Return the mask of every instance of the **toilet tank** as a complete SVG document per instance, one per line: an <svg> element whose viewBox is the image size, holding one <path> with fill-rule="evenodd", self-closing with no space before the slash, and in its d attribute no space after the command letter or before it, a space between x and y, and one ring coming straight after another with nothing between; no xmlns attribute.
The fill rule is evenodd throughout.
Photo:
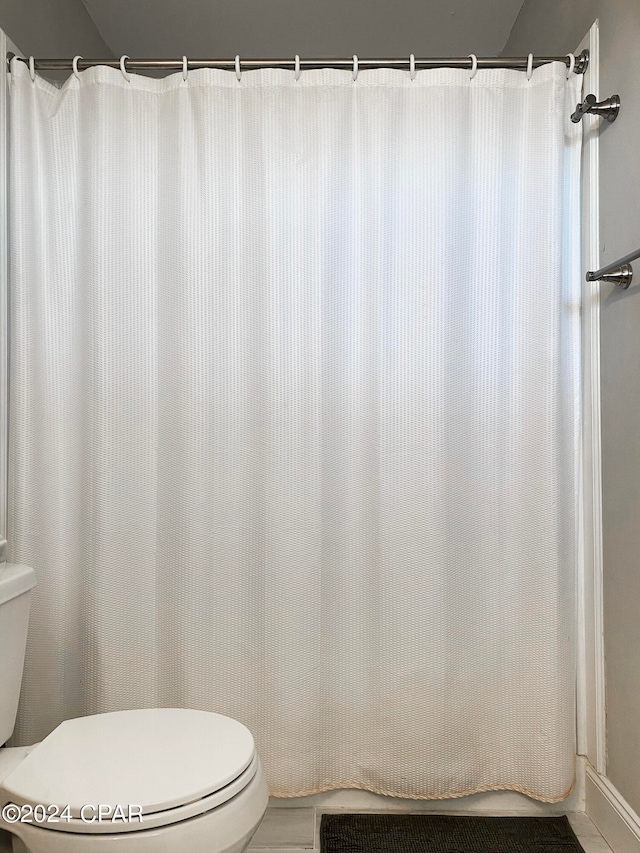
<svg viewBox="0 0 640 853"><path fill-rule="evenodd" d="M31 591L36 582L35 573L29 566L3 563L0 567L0 745L4 744L12 734L15 722L20 692L25 655Z"/></svg>

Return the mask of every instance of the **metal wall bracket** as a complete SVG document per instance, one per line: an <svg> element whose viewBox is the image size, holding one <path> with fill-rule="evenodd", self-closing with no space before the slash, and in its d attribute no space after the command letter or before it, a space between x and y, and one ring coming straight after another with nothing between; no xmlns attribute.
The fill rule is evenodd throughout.
<svg viewBox="0 0 640 853"><path fill-rule="evenodd" d="M600 280L615 284L622 289L627 289L632 282L633 272L631 264L622 264L621 266L608 273L598 276L590 271L587 275L587 281L593 281Z"/></svg>
<svg viewBox="0 0 640 853"><path fill-rule="evenodd" d="M595 271L588 271L586 274L586 280L591 282L600 280L612 283L623 289L627 289L632 281L633 273L631 262L640 258L640 249L639 249Z"/></svg>
<svg viewBox="0 0 640 853"><path fill-rule="evenodd" d="M582 119L585 114L593 114L601 117L611 124L617 118L620 107L620 97L616 94L600 102L596 102L596 97L592 94L588 94L582 103L577 104L575 113L571 116L572 123L577 123Z"/></svg>

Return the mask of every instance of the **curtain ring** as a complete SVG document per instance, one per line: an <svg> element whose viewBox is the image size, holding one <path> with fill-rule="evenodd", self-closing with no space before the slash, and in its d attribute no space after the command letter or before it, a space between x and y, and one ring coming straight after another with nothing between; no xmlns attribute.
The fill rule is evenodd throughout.
<svg viewBox="0 0 640 853"><path fill-rule="evenodd" d="M78 55L73 58L72 63L73 73L77 79L80 79L80 76L78 68L78 60L82 59L83 57L79 55Z"/></svg>
<svg viewBox="0 0 640 853"><path fill-rule="evenodd" d="M241 69L240 56L236 54L235 61L235 72L238 83L239 81L240 83L242 74Z"/></svg>
<svg viewBox="0 0 640 853"><path fill-rule="evenodd" d="M575 66L576 58L574 54L570 53L566 55L569 59L569 64L567 73L566 78L568 80L574 70Z"/></svg>
<svg viewBox="0 0 640 853"><path fill-rule="evenodd" d="M471 66L471 73L469 79L472 80L476 76L478 68L478 62L476 54L469 54L468 57L471 61L472 65Z"/></svg>
<svg viewBox="0 0 640 853"><path fill-rule="evenodd" d="M526 72L528 82L531 78L533 70L533 54L529 53L528 57L527 66L527 70Z"/></svg>
<svg viewBox="0 0 640 853"><path fill-rule="evenodd" d="M412 54L410 56L410 65L409 63L410 71L410 78L413 82L416 76L415 57L415 56L416 55Z"/></svg>
<svg viewBox="0 0 640 853"><path fill-rule="evenodd" d="M36 75L35 68L35 61L33 56L30 56L29 59L28 63L29 67L29 71L32 82L35 82Z"/></svg>
<svg viewBox="0 0 640 853"><path fill-rule="evenodd" d="M182 71L183 81L186 82L188 78L188 60L186 55L183 55L182 59L183 63L183 69Z"/></svg>
<svg viewBox="0 0 640 853"><path fill-rule="evenodd" d="M298 81L300 77L301 72L300 63L300 59L299 55L295 55L295 80Z"/></svg>
<svg viewBox="0 0 640 853"><path fill-rule="evenodd" d="M130 76L126 69L125 64L125 60L131 58L127 55L122 55L120 59L120 69L123 76L126 81L130 83Z"/></svg>
<svg viewBox="0 0 640 853"><path fill-rule="evenodd" d="M358 64L358 59L357 55L353 55L353 67L352 76L354 83L357 79L359 71Z"/></svg>

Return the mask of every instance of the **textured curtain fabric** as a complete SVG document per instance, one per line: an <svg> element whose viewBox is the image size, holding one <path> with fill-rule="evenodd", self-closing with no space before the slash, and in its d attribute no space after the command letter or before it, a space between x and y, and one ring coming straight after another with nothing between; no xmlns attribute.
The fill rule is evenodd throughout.
<svg viewBox="0 0 640 853"><path fill-rule="evenodd" d="M13 560L34 565L37 577L16 743L38 740L66 717L135 707L184 706L230 714L252 729L274 795L289 796L351 786L404 797L440 798L493 789L514 789L546 801L564 797L574 779L574 638L579 370L578 188L580 129L569 122L580 84L559 62L526 74L510 70L429 70L416 74L395 70L303 72L272 70L243 73L203 70L153 80L102 67L83 72L58 91L14 60L11 81L11 276L10 535Z"/></svg>

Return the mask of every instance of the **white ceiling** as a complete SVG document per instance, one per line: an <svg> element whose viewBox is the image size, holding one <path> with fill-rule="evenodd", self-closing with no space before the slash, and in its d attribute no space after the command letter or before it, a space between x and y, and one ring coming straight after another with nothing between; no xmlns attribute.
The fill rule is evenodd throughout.
<svg viewBox="0 0 640 853"><path fill-rule="evenodd" d="M417 56L500 55L524 0L314 0L141 0L82 0L102 37L117 57L124 54L139 58L191 56L231 58L237 54L248 57L275 58L293 56L297 53L302 57L347 57L355 53L363 57Z"/></svg>

